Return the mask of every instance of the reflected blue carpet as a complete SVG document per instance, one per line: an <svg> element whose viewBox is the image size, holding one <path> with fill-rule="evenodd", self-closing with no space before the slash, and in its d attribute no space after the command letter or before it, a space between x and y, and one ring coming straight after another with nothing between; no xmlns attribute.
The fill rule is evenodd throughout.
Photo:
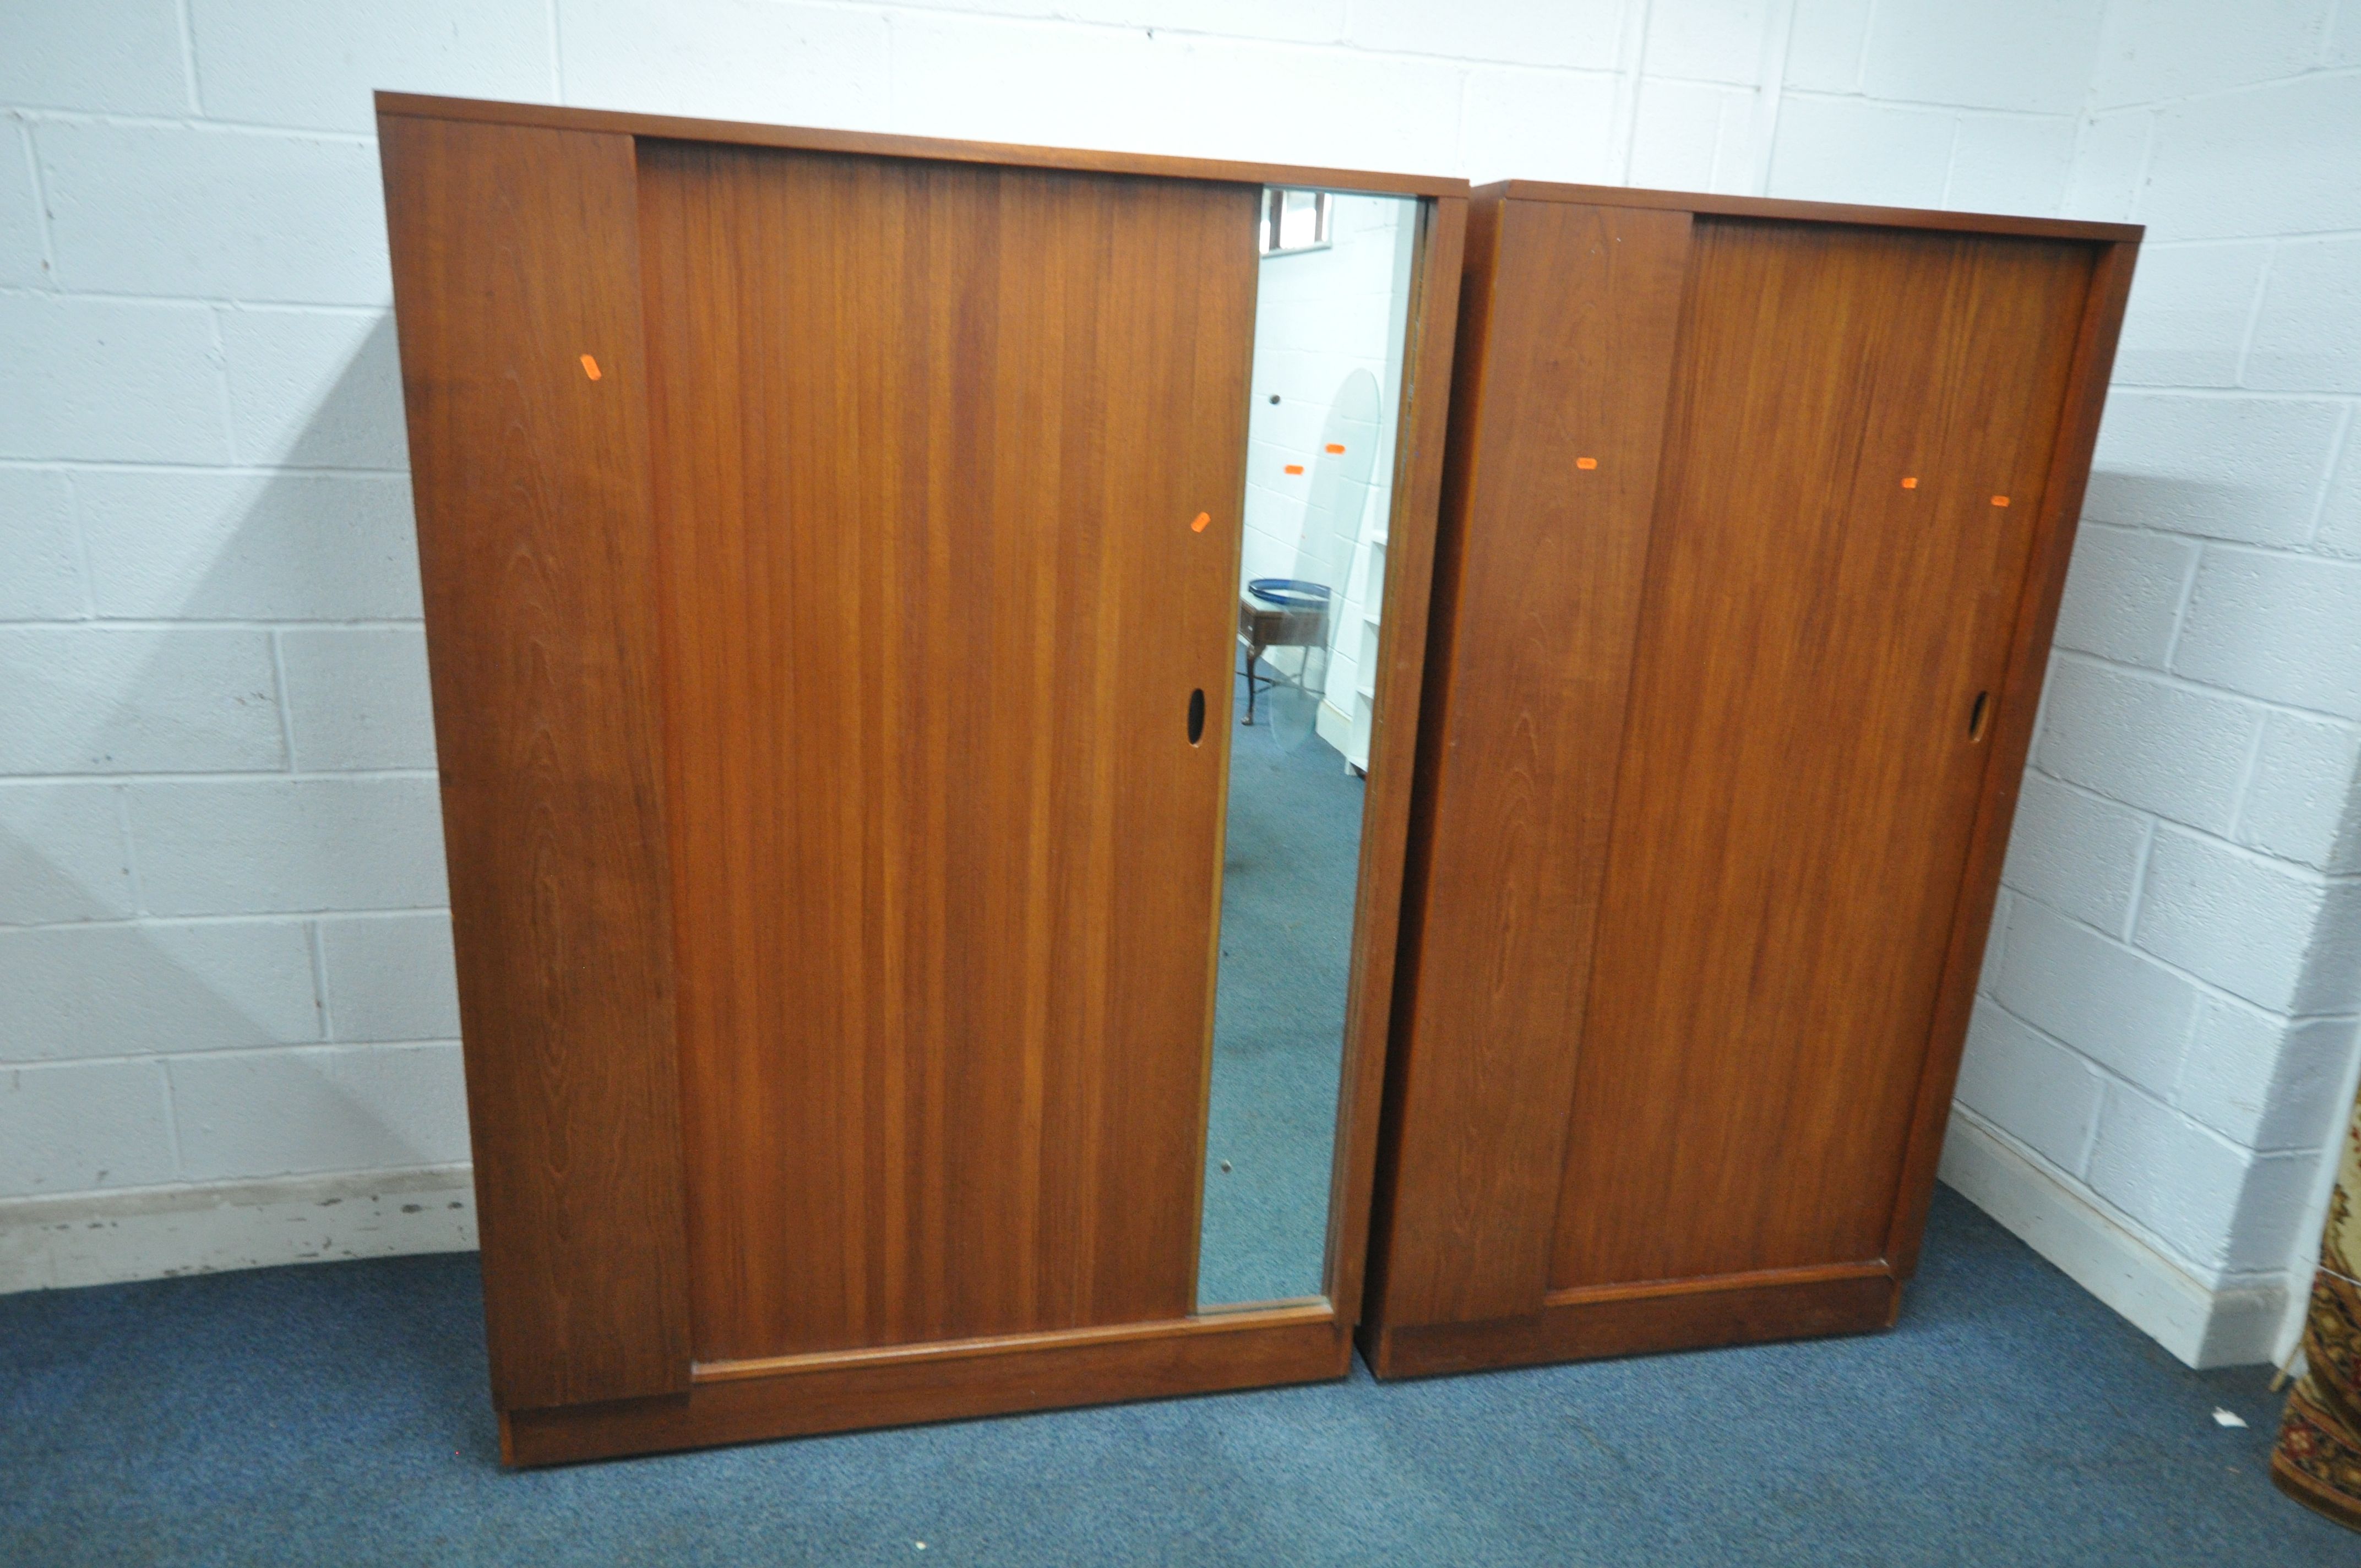
<svg viewBox="0 0 2361 1568"><path fill-rule="evenodd" d="M1204 1305L1320 1294L1365 784L1346 772L1341 753L1304 729L1292 733L1272 725L1268 696L1257 725L1242 724L1245 698L1242 683L1234 714L1198 1299Z"/></svg>
<svg viewBox="0 0 2361 1568"><path fill-rule="evenodd" d="M1891 1334L1378 1386L1358 1370L1347 1383L776 1443L536 1473L502 1473L486 1398L477 1259L463 1254L302 1266L0 1298L0 1563L76 1564L1684 1564L1763 1568L1790 1564L2354 1564L2361 1539L2281 1499L2263 1474L2276 1407L2261 1368L2190 1373L1950 1192L1938 1191L1922 1277ZM2217 1427L2216 1405L2246 1417L2248 1430Z"/></svg>

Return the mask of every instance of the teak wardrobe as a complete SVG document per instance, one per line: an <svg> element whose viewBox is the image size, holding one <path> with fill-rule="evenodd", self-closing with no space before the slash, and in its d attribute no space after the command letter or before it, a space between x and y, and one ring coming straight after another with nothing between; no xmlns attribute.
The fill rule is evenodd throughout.
<svg viewBox="0 0 2361 1568"><path fill-rule="evenodd" d="M1471 210L1364 1345L1373 1369L1388 1376L1874 1328L1892 1322L1916 1256L2137 239L2136 227L1513 182L1477 191Z"/></svg>
<svg viewBox="0 0 2361 1568"><path fill-rule="evenodd" d="M955 143L380 94L378 103L442 782L493 1386L506 1458L522 1464L1343 1375L1351 1355L1382 1080L1466 191L1462 181ZM1266 186L1415 197L1413 274L1323 1296L1202 1313L1194 1294L1257 258Z"/></svg>

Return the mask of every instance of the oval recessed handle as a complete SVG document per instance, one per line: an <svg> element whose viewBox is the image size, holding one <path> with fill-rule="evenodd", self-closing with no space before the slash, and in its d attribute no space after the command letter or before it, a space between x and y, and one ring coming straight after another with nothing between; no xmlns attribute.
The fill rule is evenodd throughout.
<svg viewBox="0 0 2361 1568"><path fill-rule="evenodd" d="M1986 690L1978 692L1972 706L1968 727L1969 739L1973 742L1982 740L1989 713L1990 702L1990 692Z"/></svg>
<svg viewBox="0 0 2361 1568"><path fill-rule="evenodd" d="M1192 690L1188 707L1187 730L1189 742L1193 746L1199 744L1202 739L1205 722L1205 696L1202 687Z"/></svg>

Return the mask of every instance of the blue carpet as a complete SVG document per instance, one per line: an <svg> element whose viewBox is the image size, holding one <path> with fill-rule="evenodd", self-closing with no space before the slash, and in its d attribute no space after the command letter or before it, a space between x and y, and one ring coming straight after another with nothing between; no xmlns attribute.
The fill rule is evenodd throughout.
<svg viewBox="0 0 2361 1568"><path fill-rule="evenodd" d="M1346 772L1341 753L1309 733L1289 746L1271 724L1270 698L1256 726L1243 725L1243 682L1235 703L1198 1295L1204 1306L1318 1295L1321 1291L1365 784Z"/></svg>
<svg viewBox="0 0 2361 1568"><path fill-rule="evenodd" d="M1951 1193L1938 1192L1924 1272L1892 1334L1378 1386L1361 1374L1334 1385L794 1442L535 1473L500 1471L485 1391L477 1260L466 1254L302 1266L0 1298L0 1563L45 1565L159 1563L1477 1564L2343 1564L2361 1562L2361 1540L2278 1497L2263 1474L2276 1406L2262 1369L2190 1373ZM2253 1423L2242 1431L2214 1425L2217 1404Z"/></svg>

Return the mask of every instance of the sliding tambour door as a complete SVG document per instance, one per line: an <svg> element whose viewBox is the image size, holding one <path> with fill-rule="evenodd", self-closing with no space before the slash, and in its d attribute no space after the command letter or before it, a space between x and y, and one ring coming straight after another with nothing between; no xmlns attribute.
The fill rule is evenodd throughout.
<svg viewBox="0 0 2361 1568"><path fill-rule="evenodd" d="M2125 287L2136 230L1521 184L1477 205L1455 423L1412 883L1410 1001L1394 1062L1367 1347L1379 1372L1403 1373L1874 1327L1889 1321L1912 1266Z"/></svg>
<svg viewBox="0 0 2361 1568"><path fill-rule="evenodd" d="M1583 1039L1578 1049L1549 1283L1558 1289L1850 1265L1878 1278L1985 762L2091 262L2087 246L1700 217L1643 595Z"/></svg>
<svg viewBox="0 0 2361 1568"><path fill-rule="evenodd" d="M693 1347L700 1364L1183 1318L1191 1313L1225 757L1223 739L1256 280L1255 187L649 140L639 163L671 831Z"/></svg>

